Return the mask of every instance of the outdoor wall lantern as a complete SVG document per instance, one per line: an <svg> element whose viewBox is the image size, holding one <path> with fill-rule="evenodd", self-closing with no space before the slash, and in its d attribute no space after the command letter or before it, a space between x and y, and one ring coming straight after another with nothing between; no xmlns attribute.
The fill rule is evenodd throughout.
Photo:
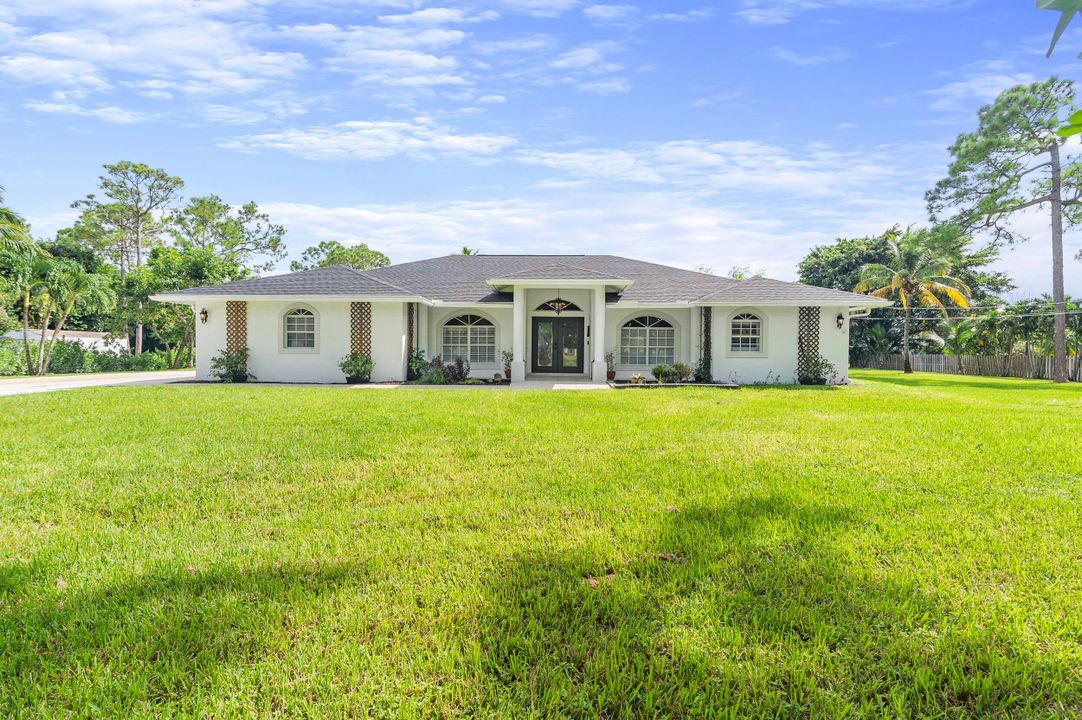
<svg viewBox="0 0 1082 720"><path fill-rule="evenodd" d="M199 313L200 323L204 324L208 321L209 314L206 308L202 308Z"/></svg>
<svg viewBox="0 0 1082 720"><path fill-rule="evenodd" d="M836 318L837 327L840 330L844 328L845 320L843 313L839 313Z"/></svg>

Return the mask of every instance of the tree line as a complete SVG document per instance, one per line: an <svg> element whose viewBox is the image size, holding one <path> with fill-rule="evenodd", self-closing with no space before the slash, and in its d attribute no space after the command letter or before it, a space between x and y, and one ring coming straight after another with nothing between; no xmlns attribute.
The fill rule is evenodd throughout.
<svg viewBox="0 0 1082 720"><path fill-rule="evenodd" d="M34 238L25 219L6 204L0 187L0 331L21 330L21 353L26 374L41 375L49 371L63 329L94 329L127 338L134 358L150 352L160 355L165 367L178 368L193 364L195 320L192 308L150 300L155 294L192 287L213 285L252 277L274 268L286 255L285 227L272 221L253 201L234 207L215 194L183 199L184 181L164 170L136 162L124 161L104 166L96 191L71 204L80 212L75 222L48 239ZM362 244L346 246L336 241L323 241L306 249L291 266L295 271L342 263L364 270L389 264L388 257Z"/></svg>
<svg viewBox="0 0 1082 720"><path fill-rule="evenodd" d="M1082 161L1067 142L1063 124L1078 116L1073 82L1053 77L1047 81L1011 87L978 112L978 129L960 135L950 149L952 160L945 177L926 194L930 228L892 228L875 237L839 238L835 243L814 248L798 266L801 282L895 299L895 307L875 310L870 319L853 323L851 352L856 355L903 354L905 372L911 372L910 354L915 346L923 351L963 354L1038 352L1053 355L1053 380L1067 382L1067 357L1082 352L1082 319L1077 302L1065 295L1063 233L1082 224ZM1003 248L1032 239L1014 225L1023 213L1039 214L1048 221L1052 294L1008 304L1001 298L1015 286L1006 274L989 270Z"/></svg>

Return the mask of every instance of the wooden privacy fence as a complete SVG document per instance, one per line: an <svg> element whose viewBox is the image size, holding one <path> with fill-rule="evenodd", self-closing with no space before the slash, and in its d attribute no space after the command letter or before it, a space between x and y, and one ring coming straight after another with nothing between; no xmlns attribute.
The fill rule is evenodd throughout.
<svg viewBox="0 0 1082 720"><path fill-rule="evenodd" d="M935 372L968 375L1009 377L1035 379L1050 379L1053 371L1053 357L1033 354L989 355L954 355L910 354L912 368L918 372ZM878 369L903 370L903 354L857 358L853 363L854 367ZM1068 360L1068 377L1075 382L1082 381L1082 362L1078 356L1070 356Z"/></svg>

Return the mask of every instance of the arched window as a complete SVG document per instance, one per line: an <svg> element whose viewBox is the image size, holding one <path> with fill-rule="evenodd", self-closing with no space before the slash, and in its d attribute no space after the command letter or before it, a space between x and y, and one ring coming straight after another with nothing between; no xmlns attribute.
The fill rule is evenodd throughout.
<svg viewBox="0 0 1082 720"><path fill-rule="evenodd" d="M758 316L750 313L740 313L733 317L731 323L731 344L730 348L732 352L760 352L762 347L762 321Z"/></svg>
<svg viewBox="0 0 1082 720"><path fill-rule="evenodd" d="M312 311L304 308L295 308L284 314L284 347L288 349L316 349L316 317Z"/></svg>
<svg viewBox="0 0 1082 720"><path fill-rule="evenodd" d="M445 362L461 358L472 363L496 363L496 351L495 328L492 322L480 316L467 314L454 317L447 321L443 328L443 339L442 356Z"/></svg>
<svg viewBox="0 0 1082 720"><path fill-rule="evenodd" d="M626 365L652 365L660 363L673 364L675 357L675 330L669 322L654 316L639 316L625 323L621 329L621 342L620 363Z"/></svg>
<svg viewBox="0 0 1082 720"><path fill-rule="evenodd" d="M565 312L581 312L581 308L574 303L558 298L540 304L535 311L548 312L554 312L558 314Z"/></svg>

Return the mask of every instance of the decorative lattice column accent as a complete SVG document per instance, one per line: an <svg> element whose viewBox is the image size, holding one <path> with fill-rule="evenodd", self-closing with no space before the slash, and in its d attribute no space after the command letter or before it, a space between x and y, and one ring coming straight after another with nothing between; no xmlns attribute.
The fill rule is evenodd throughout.
<svg viewBox="0 0 1082 720"><path fill-rule="evenodd" d="M247 303L243 301L226 301L226 330L227 350L234 351L247 347Z"/></svg>
<svg viewBox="0 0 1082 720"><path fill-rule="evenodd" d="M371 303L365 302L351 302L351 352L361 355L371 355L372 348L371 339Z"/></svg>
<svg viewBox="0 0 1082 720"><path fill-rule="evenodd" d="M416 305L413 303L407 303L407 353L412 354L414 347L415 330L416 320Z"/></svg>
<svg viewBox="0 0 1082 720"><path fill-rule="evenodd" d="M701 308L701 327L700 350L699 379L702 381L710 380L712 376L712 307L707 306Z"/></svg>
<svg viewBox="0 0 1082 720"><path fill-rule="evenodd" d="M806 366L818 357L819 351L819 341L821 321L821 309L817 307L800 307L798 322L798 373L802 374L810 369Z"/></svg>

